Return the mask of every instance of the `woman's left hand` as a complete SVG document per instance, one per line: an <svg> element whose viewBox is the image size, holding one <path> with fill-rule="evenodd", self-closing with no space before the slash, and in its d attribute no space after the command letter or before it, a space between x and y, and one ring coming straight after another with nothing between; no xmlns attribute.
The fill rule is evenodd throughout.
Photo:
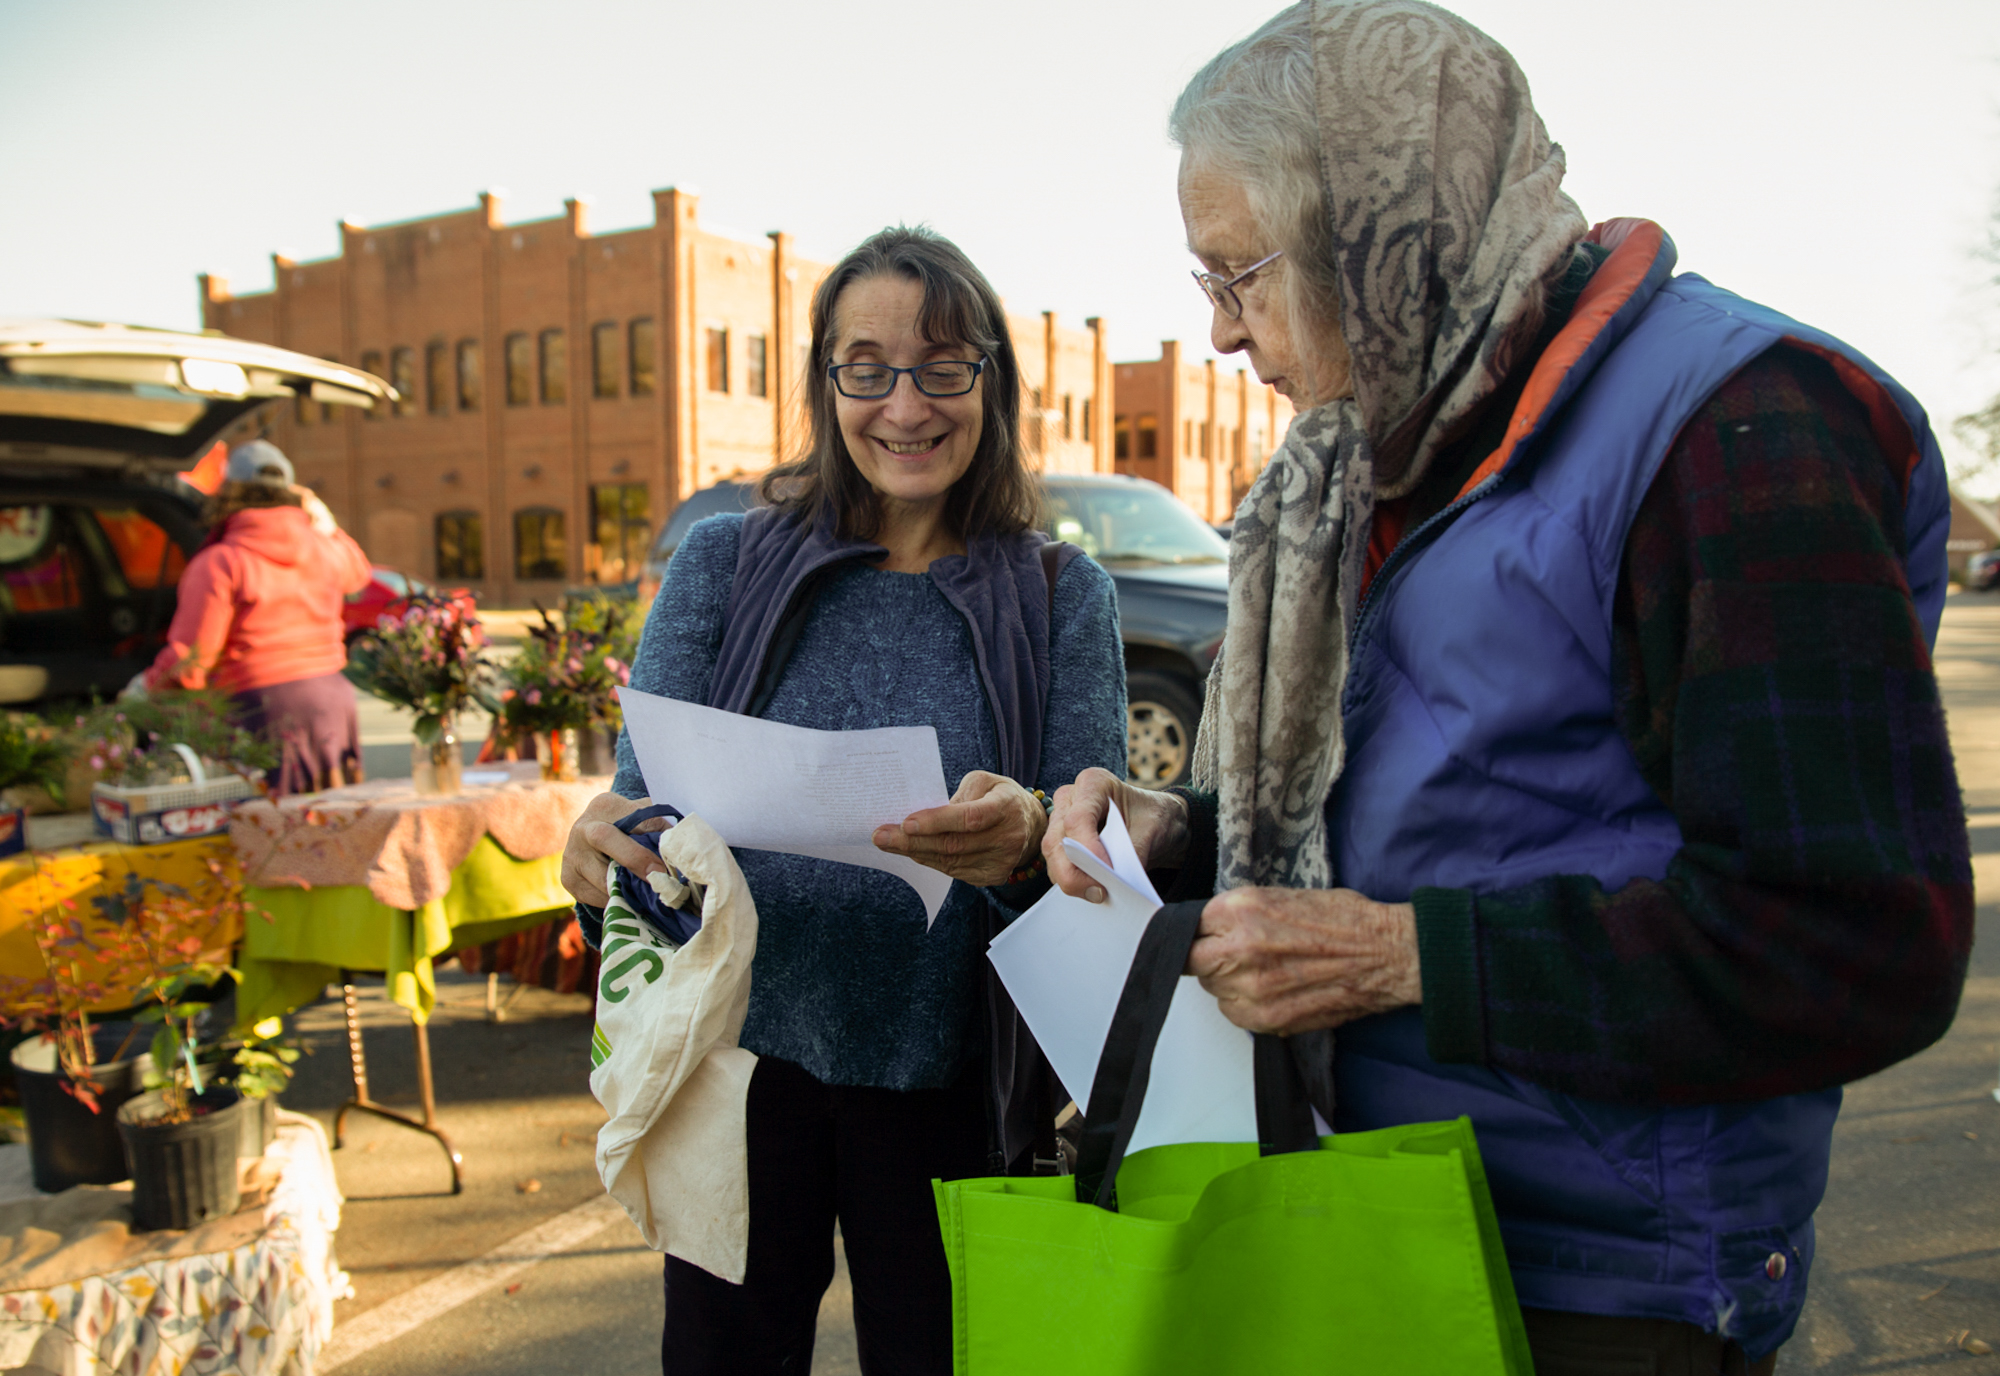
<svg viewBox="0 0 2000 1376"><path fill-rule="evenodd" d="M1207 901L1185 973L1197 977L1230 1021L1251 1031L1284 1035L1329 1027L1422 1001L1422 983L1413 905L1377 903L1352 890L1302 890L1248 887L1223 892Z"/></svg>
<svg viewBox="0 0 2000 1376"><path fill-rule="evenodd" d="M908 857L959 880L978 886L1000 885L1015 871L1034 862L1048 821L1046 811L1029 790L1007 777L975 770L964 777L949 804L912 813L901 825L885 825L876 829L872 840L879 850Z"/></svg>

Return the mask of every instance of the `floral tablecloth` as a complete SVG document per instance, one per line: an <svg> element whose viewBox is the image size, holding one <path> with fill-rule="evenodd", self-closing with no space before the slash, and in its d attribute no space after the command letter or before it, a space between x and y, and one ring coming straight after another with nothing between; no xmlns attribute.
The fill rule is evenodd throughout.
<svg viewBox="0 0 2000 1376"><path fill-rule="evenodd" d="M222 893L211 865L228 857L229 841L220 835L153 846L129 846L103 840L61 849L32 849L0 860L0 1015L18 1014L50 1003L48 956L70 965L70 985L99 987L104 997L86 1001L93 1012L129 1007L145 971L113 968L90 953L91 941L127 920L126 899L133 881L183 892L193 899L186 924L174 926L162 935L170 945L192 935L201 947L196 959L225 961L241 935L240 915L233 905L217 902L208 908L200 901Z"/></svg>
<svg viewBox="0 0 2000 1376"><path fill-rule="evenodd" d="M313 1118L281 1112L277 1139L260 1166L277 1177L266 1203L185 1233L131 1233L126 1191L87 1186L37 1200L0 1204L0 1369L21 1368L64 1376L171 1376L175 1373L310 1376L333 1327L333 1302L348 1292L347 1278L334 1260L332 1244L342 1205L323 1130Z"/></svg>

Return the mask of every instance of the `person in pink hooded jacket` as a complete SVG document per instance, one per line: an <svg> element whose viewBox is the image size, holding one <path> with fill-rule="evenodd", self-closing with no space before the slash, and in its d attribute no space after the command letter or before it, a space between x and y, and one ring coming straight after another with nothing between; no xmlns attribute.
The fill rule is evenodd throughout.
<svg viewBox="0 0 2000 1376"><path fill-rule="evenodd" d="M282 753L270 782L276 794L304 793L362 778L355 692L344 675L343 597L365 586L370 576L370 560L309 492L295 486L293 466L275 445L256 439L231 449L209 540L190 561L178 585L178 606L163 650L142 678L148 692L214 687L230 694L245 710L245 726L271 737Z"/></svg>

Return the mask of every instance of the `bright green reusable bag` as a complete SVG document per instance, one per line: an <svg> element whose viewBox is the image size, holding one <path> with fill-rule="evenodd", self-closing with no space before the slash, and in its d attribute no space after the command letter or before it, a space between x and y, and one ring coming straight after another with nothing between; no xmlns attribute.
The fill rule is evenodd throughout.
<svg viewBox="0 0 2000 1376"><path fill-rule="evenodd" d="M1259 1135L1268 1145L1286 1135L1274 1122L1304 1112L1305 1134L1271 1155L1252 1143L1167 1145L1122 1157L1144 1093L1145 1068L1125 1095L1105 1090L1120 1032L1156 1013L1150 1034L1137 1033L1138 1065L1146 1068L1198 918L1199 905L1171 905L1157 913L1134 963L1092 1091L1082 1170L1090 1168L1091 1133L1120 1136L1103 1177L998 1177L933 1183L952 1281L956 1376L1041 1376L1053 1367L1098 1376L1335 1373L1532 1376L1533 1368L1473 1131L1467 1118L1314 1139L1294 1074L1295 1105L1272 1107L1291 1059L1274 1037L1258 1047ZM1101 1181L1116 1210L1081 1201ZM1151 992L1138 990L1151 944L1155 967ZM1162 932L1163 920L1190 906L1178 932ZM1123 1130L1101 1121L1106 1107Z"/></svg>

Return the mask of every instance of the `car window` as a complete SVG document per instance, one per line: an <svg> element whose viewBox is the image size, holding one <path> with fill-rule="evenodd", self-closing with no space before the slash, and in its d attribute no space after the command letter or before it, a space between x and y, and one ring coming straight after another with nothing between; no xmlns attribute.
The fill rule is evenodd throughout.
<svg viewBox="0 0 2000 1376"><path fill-rule="evenodd" d="M398 597L408 597L410 589L409 580L399 573L391 570L377 568L373 572L374 579L387 587Z"/></svg>
<svg viewBox="0 0 2000 1376"><path fill-rule="evenodd" d="M138 511L130 509L97 509L92 514L108 541L129 586L134 589L150 589L176 586L186 564L185 553L162 527Z"/></svg>
<svg viewBox="0 0 2000 1376"><path fill-rule="evenodd" d="M1229 545L1190 508L1162 487L1146 482L1096 484L1047 482L1049 528L1054 538L1075 544L1101 563L1142 563L1188 565L1227 563Z"/></svg>
<svg viewBox="0 0 2000 1376"><path fill-rule="evenodd" d="M0 589L4 589L7 609L18 614L76 609L84 604L84 569L78 551L62 536L63 522L58 512L48 505L0 507Z"/></svg>

